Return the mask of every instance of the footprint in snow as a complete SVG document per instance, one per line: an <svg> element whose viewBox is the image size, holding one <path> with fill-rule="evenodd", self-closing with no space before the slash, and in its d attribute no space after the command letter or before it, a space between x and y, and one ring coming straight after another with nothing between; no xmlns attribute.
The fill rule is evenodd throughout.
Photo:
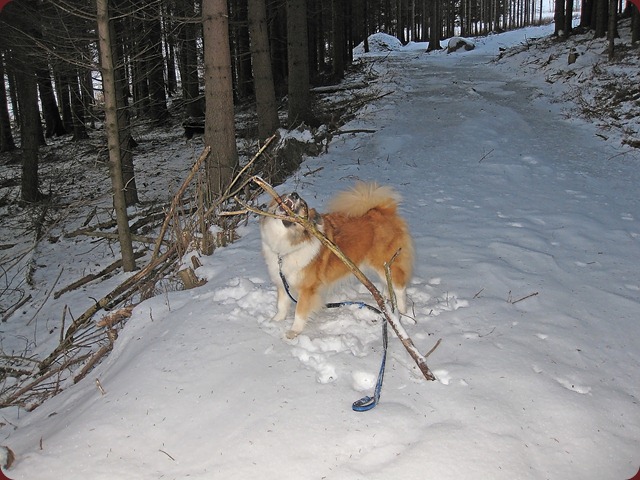
<svg viewBox="0 0 640 480"><path fill-rule="evenodd" d="M591 390L591 387L580 385L568 379L562 378L556 378L557 382L564 387L569 390L581 394L589 394Z"/></svg>

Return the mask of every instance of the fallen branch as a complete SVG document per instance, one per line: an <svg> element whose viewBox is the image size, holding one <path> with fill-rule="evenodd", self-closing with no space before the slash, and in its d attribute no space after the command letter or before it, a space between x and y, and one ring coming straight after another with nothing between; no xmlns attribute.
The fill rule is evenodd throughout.
<svg viewBox="0 0 640 480"><path fill-rule="evenodd" d="M73 232L65 236L68 237L72 237L82 235L92 237L110 239L115 240L119 239L118 233L114 232L107 232L97 231L90 229L81 229ZM132 234L131 237L133 241L143 243L149 244L153 244L158 240L153 238L149 237Z"/></svg>
<svg viewBox="0 0 640 480"><path fill-rule="evenodd" d="M108 274L122 266L122 259L119 259L99 272L92 274L87 275L84 277L61 289L54 293L53 298L56 299L65 293L74 290ZM137 259L143 256L147 252L143 251L139 251L134 253L134 258Z"/></svg>
<svg viewBox="0 0 640 480"><path fill-rule="evenodd" d="M435 380L435 377L427 365L426 358L418 350L410 337L401 325L398 317L390 312L387 303L380 292L375 286L349 258L341 251L339 247L327 238L323 233L319 231L315 224L306 217L302 217L293 212L285 203L281 201L280 197L269 184L259 177L254 176L251 180L272 196L280 205L287 215L275 215L253 207L237 200L246 210L262 215L272 216L300 224L311 234L317 238L321 243L338 257L349 269L360 282L369 290L386 320L391 326L405 348L427 380ZM438 343L431 351L437 347Z"/></svg>
<svg viewBox="0 0 640 480"><path fill-rule="evenodd" d="M96 352L92 355L88 362L84 365L79 374L75 376L73 380L74 384L76 384L83 379L96 364L99 360L112 350L113 346L112 342L107 343L109 344L104 345Z"/></svg>
<svg viewBox="0 0 640 480"><path fill-rule="evenodd" d="M65 333L63 339L50 355L40 364L40 371L44 372L56 361L59 355L63 353L74 344L74 334L89 323L94 314L109 304L114 299L126 291L139 282L155 269L159 265L169 260L175 253L177 246L176 244L159 257L151 260L148 265L127 279L103 298L96 302L71 324Z"/></svg>
<svg viewBox="0 0 640 480"><path fill-rule="evenodd" d="M46 373L37 377L31 382L21 388L0 402L0 408L4 408L8 406L14 405L16 401L26 393L34 389L35 387L56 374L61 372L65 369L70 367L75 364L80 363L88 358L91 355L87 354L77 358L71 359Z"/></svg>

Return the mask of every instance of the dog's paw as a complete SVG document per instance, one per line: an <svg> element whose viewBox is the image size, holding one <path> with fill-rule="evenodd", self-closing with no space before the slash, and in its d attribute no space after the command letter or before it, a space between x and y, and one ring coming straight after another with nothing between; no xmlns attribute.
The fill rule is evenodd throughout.
<svg viewBox="0 0 640 480"><path fill-rule="evenodd" d="M286 312L283 313L279 312L278 312L270 319L275 322L279 322L285 319L286 317Z"/></svg>
<svg viewBox="0 0 640 480"><path fill-rule="evenodd" d="M289 330L286 334L286 338L290 340L291 340L297 337L297 336L301 333L293 330Z"/></svg>

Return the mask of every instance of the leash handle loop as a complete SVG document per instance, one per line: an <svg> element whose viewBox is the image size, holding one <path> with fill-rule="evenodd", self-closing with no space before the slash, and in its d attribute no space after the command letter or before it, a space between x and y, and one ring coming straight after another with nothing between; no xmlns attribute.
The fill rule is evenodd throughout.
<svg viewBox="0 0 640 480"><path fill-rule="evenodd" d="M386 363L388 338L387 321L379 309L363 302L351 301L342 301L344 302L326 303L325 308L337 308L342 306L357 305L360 309L367 308L383 317L382 327L383 347L383 356L374 392L374 397L366 396L356 401L352 405L352 409L357 412L364 412L373 409L378 403L380 398ZM290 288L282 269L282 257L278 257L279 274L285 290L290 299L296 304L297 301L290 292Z"/></svg>

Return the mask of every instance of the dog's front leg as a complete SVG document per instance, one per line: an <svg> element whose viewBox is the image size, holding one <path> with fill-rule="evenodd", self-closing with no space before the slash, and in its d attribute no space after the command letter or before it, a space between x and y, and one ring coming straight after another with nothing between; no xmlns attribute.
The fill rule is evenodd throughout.
<svg viewBox="0 0 640 480"><path fill-rule="evenodd" d="M291 305L292 301L288 294L283 286L279 285L277 288L277 312L272 319L274 321L281 321L285 319L287 315Z"/></svg>

